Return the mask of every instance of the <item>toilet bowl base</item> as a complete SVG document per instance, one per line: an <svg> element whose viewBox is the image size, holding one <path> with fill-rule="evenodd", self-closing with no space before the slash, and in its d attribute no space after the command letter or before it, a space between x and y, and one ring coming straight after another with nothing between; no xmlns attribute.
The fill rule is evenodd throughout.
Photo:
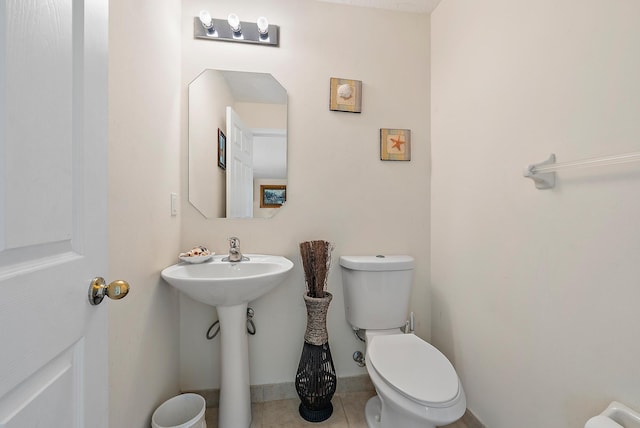
<svg viewBox="0 0 640 428"><path fill-rule="evenodd" d="M368 428L378 428L380 425L380 419L381 403L379 397L376 395L368 400L365 406L365 418Z"/></svg>
<svg viewBox="0 0 640 428"><path fill-rule="evenodd" d="M368 428L398 428L398 421L390 421L389 423L381 418L382 404L380 398L376 395L368 400L365 407L365 418ZM424 420L421 420L418 425L411 424L411 426L407 426L407 421L402 421L402 428L411 428L415 427L424 428L436 428L436 426Z"/></svg>

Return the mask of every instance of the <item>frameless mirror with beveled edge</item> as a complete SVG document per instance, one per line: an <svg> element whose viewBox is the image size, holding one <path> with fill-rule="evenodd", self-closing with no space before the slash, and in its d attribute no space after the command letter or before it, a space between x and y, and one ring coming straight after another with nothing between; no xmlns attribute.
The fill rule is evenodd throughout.
<svg viewBox="0 0 640 428"><path fill-rule="evenodd" d="M189 84L189 140L188 144L189 174L188 190L190 203L206 218L270 218L282 209L286 201L287 171L287 91L271 74L263 73L206 69Z"/></svg>

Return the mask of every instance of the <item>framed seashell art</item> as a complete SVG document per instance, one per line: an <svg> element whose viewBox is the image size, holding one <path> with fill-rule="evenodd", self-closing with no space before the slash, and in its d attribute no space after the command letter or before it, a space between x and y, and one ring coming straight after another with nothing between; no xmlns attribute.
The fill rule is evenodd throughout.
<svg viewBox="0 0 640 428"><path fill-rule="evenodd" d="M392 129L382 128L380 131L380 160L386 160L409 161L411 158L411 131L408 129Z"/></svg>
<svg viewBox="0 0 640 428"><path fill-rule="evenodd" d="M361 113L362 95L362 82L357 80L344 79L340 78L330 78L330 110L335 111L339 111L355 113Z"/></svg>

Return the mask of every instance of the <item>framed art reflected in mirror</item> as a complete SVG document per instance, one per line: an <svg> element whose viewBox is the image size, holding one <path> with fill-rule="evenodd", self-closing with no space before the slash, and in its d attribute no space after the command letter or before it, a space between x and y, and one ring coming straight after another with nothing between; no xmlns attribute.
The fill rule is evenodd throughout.
<svg viewBox="0 0 640 428"><path fill-rule="evenodd" d="M218 130L218 166L225 171L226 167L226 136L219 127Z"/></svg>
<svg viewBox="0 0 640 428"><path fill-rule="evenodd" d="M269 218L279 213L280 209L260 208L259 192L261 184L288 185L287 132L287 117L288 99L286 90L271 74L239 71L205 69L189 83L188 110L188 193L190 204L206 218ZM244 162L241 166L236 160L233 149L241 137L243 152L253 152L251 166ZM246 131L239 134L234 129L236 122L230 121L226 111L230 106L244 125ZM239 176L239 168L243 168L244 185L251 182L251 188L240 188L233 178ZM230 205L229 199L242 201L243 215L237 214L239 207Z"/></svg>
<svg viewBox="0 0 640 428"><path fill-rule="evenodd" d="M260 185L260 208L280 208L286 201L286 185Z"/></svg>

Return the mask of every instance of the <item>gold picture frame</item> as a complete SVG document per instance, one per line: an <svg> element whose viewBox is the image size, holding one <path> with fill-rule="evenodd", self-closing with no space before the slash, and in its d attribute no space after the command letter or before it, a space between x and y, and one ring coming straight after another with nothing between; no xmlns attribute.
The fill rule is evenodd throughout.
<svg viewBox="0 0 640 428"><path fill-rule="evenodd" d="M260 208L279 208L283 206L286 201L286 185L260 185Z"/></svg>
<svg viewBox="0 0 640 428"><path fill-rule="evenodd" d="M362 82L358 80L345 79L339 78L330 78L330 110L355 113L361 113L362 97Z"/></svg>
<svg viewBox="0 0 640 428"><path fill-rule="evenodd" d="M411 161L411 131L408 129L394 129L380 128L380 159L386 161Z"/></svg>

